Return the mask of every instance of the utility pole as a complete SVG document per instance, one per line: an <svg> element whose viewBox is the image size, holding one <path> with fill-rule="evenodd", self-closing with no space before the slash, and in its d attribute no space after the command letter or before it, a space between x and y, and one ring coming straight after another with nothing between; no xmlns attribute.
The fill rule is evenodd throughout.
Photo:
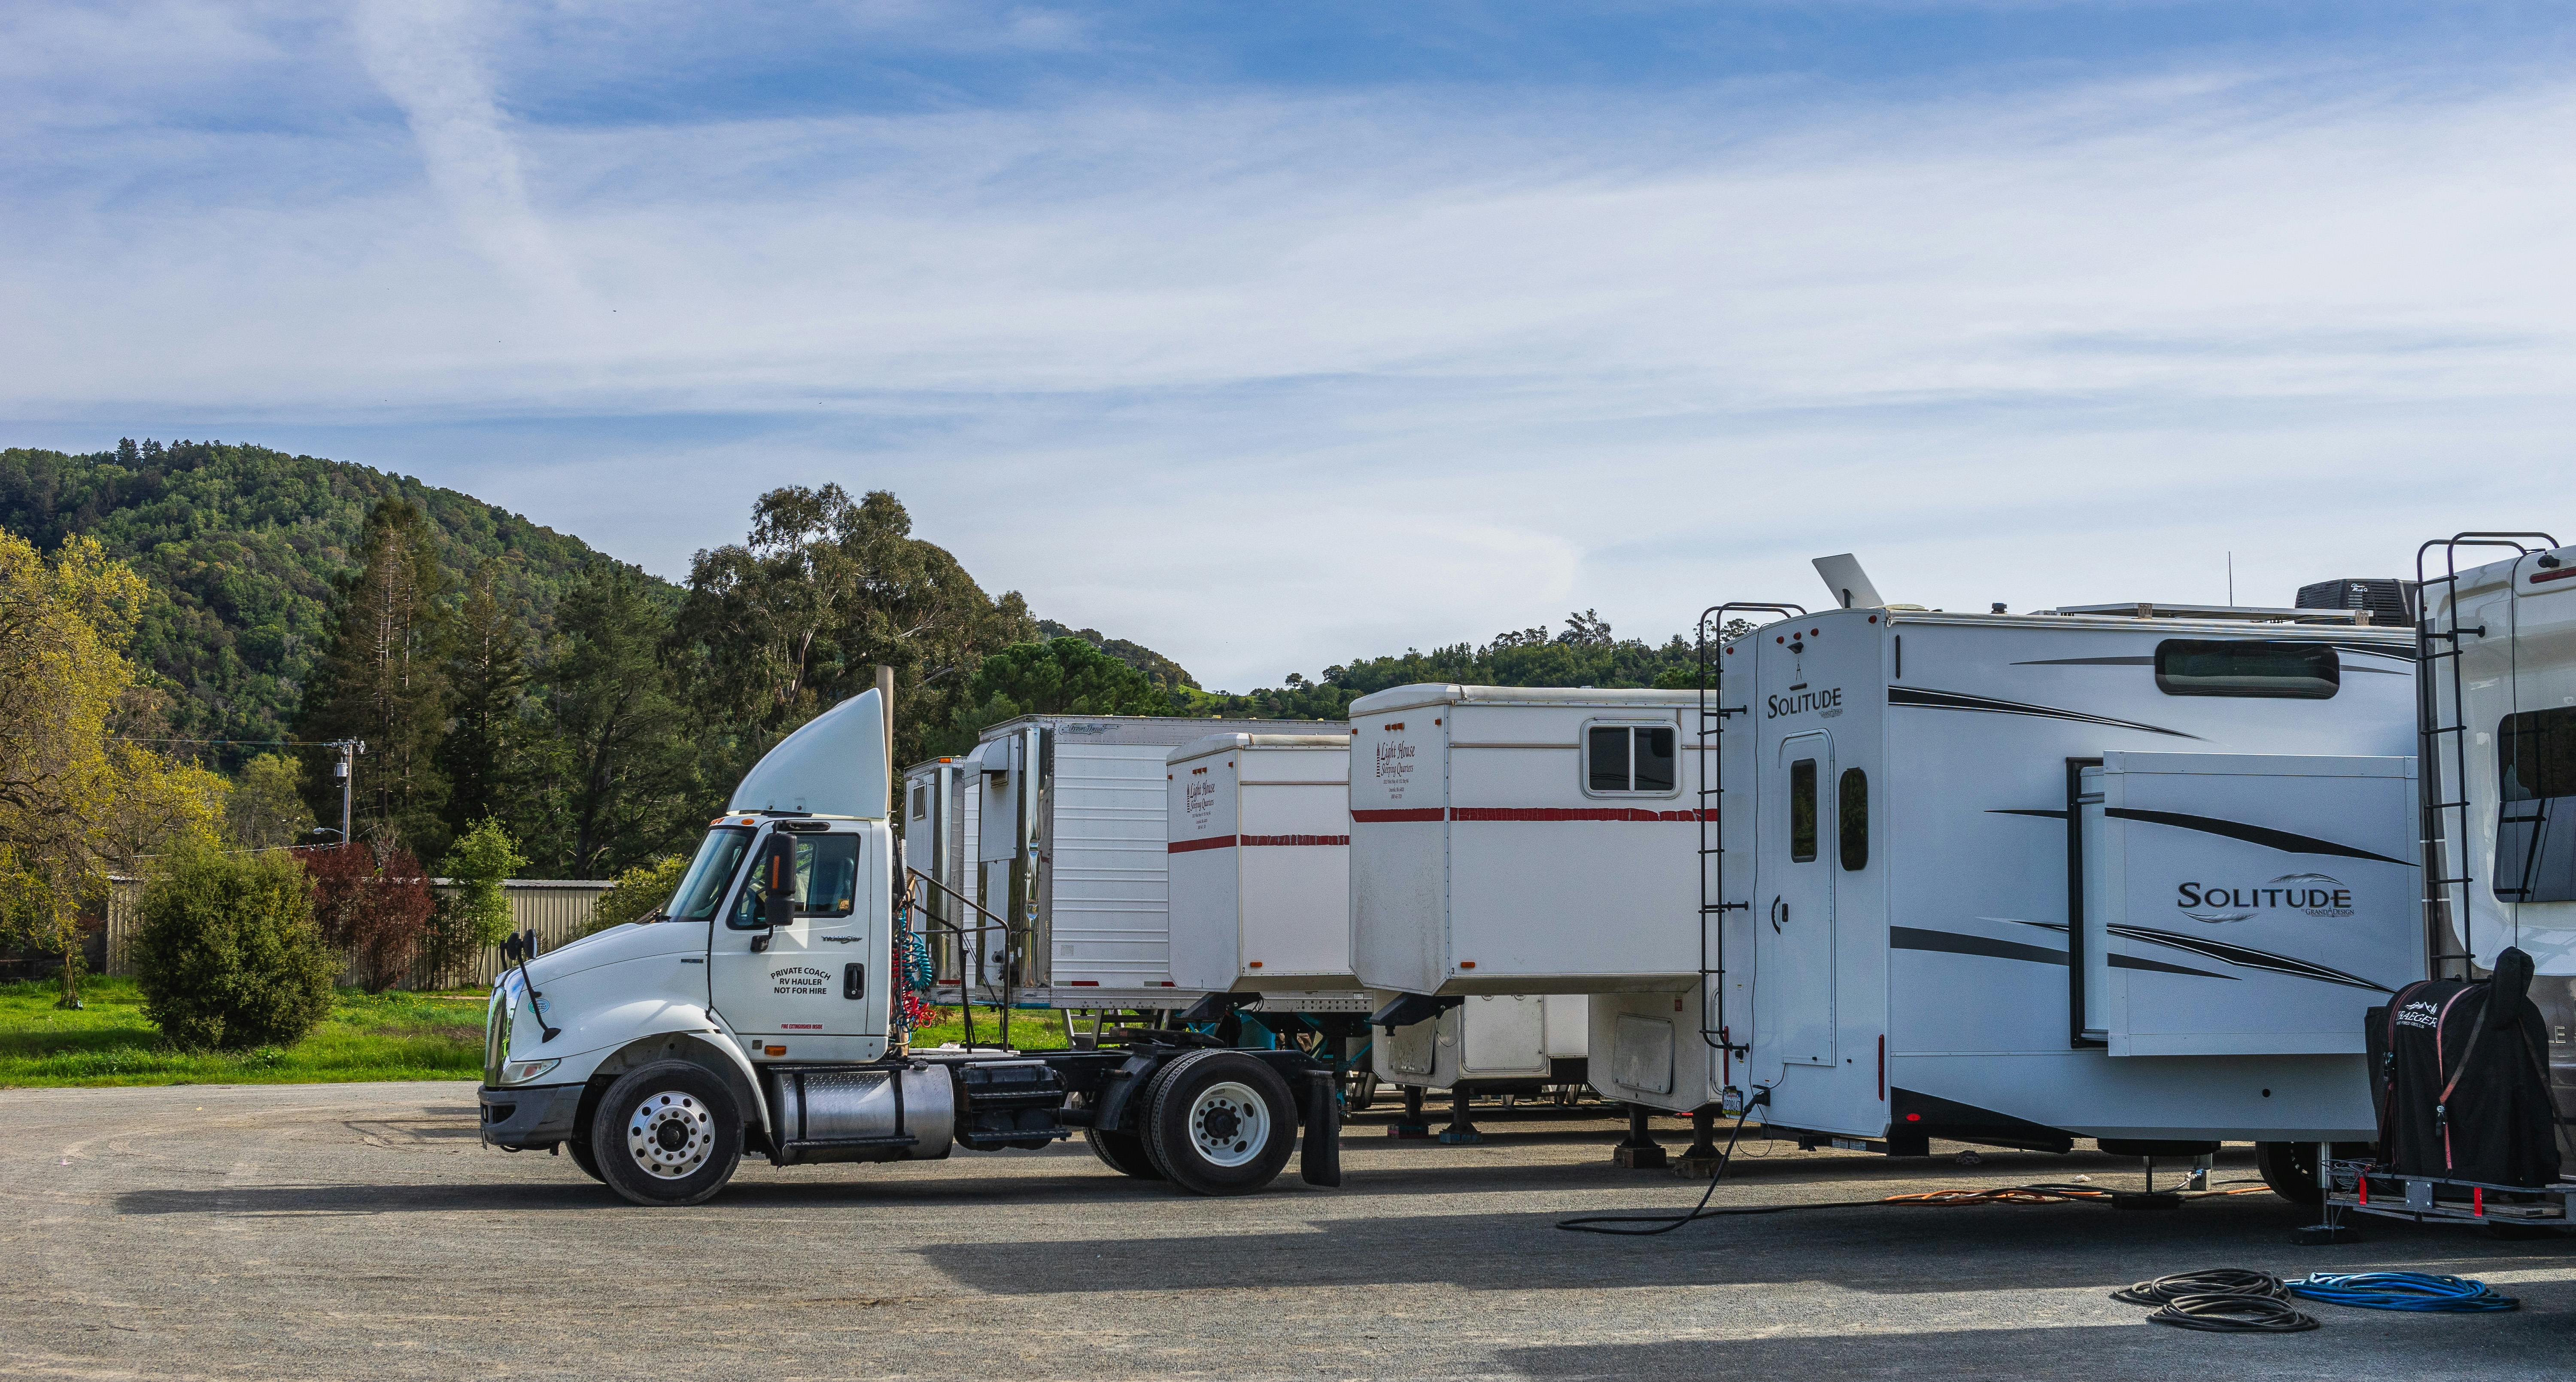
<svg viewBox="0 0 2576 1382"><path fill-rule="evenodd" d="M345 845L351 841L353 772L354 758L365 751L365 742L357 740L342 740L332 743L339 751L339 756L334 765L334 775L339 781L342 791L342 811L339 831L340 843Z"/></svg>

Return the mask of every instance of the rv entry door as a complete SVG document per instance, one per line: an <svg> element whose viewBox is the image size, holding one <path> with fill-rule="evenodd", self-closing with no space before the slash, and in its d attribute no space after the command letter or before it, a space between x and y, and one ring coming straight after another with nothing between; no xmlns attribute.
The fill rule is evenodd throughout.
<svg viewBox="0 0 2576 1382"><path fill-rule="evenodd" d="M1779 744L1777 770L1767 788L1756 874L1757 973L1755 977L1757 1041L1783 1062L1831 1066L1835 1063L1835 871L1829 842L1835 838L1834 757L1830 735L1820 732L1792 736Z"/></svg>

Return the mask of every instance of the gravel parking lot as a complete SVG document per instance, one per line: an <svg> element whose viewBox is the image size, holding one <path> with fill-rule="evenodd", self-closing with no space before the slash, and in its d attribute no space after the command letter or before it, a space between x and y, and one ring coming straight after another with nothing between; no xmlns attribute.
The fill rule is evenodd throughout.
<svg viewBox="0 0 2576 1382"><path fill-rule="evenodd" d="M480 1148L467 1083L0 1091L10 1213L0 1220L0 1372L36 1377L444 1377L494 1375L756 1379L823 1377L1609 1377L1664 1376L2426 1378L2563 1374L2576 1354L2576 1245L2373 1223L2360 1245L2295 1249L2282 1234L2309 1216L2267 1194L2211 1198L2166 1215L2076 1205L1832 1210L1701 1222L1660 1238L1621 1241L1555 1231L1565 1215L1688 1207L1696 1185L1606 1164L1611 1122L1497 1118L1478 1148L1391 1143L1365 1119L1348 1129L1344 1188L1318 1191L1293 1180L1249 1200L1200 1200L1115 1177L1078 1145L895 1167L746 1168L731 1190L695 1210L639 1210L583 1178L568 1160ZM2150 1326L2105 1291L2145 1276L2215 1264L2277 1271L2407 1269L2476 1275L2526 1302L2514 1315L2415 1316L2316 1308L2326 1327L2298 1336L2209 1336ZM1990 1152L1981 1166L1790 1151L1740 1161L1719 1204L1791 1203L2078 1176L2135 1186L2135 1161ZM2229 1159L2220 1178L2251 1177L2246 1158Z"/></svg>

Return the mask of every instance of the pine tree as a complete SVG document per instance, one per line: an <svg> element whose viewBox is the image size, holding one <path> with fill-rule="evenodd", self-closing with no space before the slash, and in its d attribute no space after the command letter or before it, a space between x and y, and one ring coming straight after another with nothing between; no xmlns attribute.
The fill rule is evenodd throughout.
<svg viewBox="0 0 2576 1382"><path fill-rule="evenodd" d="M560 647L543 672L551 736L540 756L546 776L541 829L529 833L530 853L568 877L607 877L667 850L688 833L688 820L703 811L697 768L697 725L676 697L672 676L660 657L671 616L641 571L601 562L566 594L556 613Z"/></svg>
<svg viewBox="0 0 2576 1382"><path fill-rule="evenodd" d="M359 570L343 585L334 636L306 690L297 736L307 740L359 739L366 745L356 764L354 830L363 837L434 859L443 851L447 833L442 812L446 784L435 760L447 713L444 659L447 616L439 602L446 582L437 557L434 534L421 510L407 500L391 499L378 504L369 515L359 555ZM316 815L338 818L337 785L325 768L314 774Z"/></svg>
<svg viewBox="0 0 2576 1382"><path fill-rule="evenodd" d="M488 561L476 569L454 624L446 663L450 720L437 760L448 784L444 816L451 838L458 838L487 817L502 816L514 782L513 755L524 735L521 709L527 678L524 631L495 591L497 563Z"/></svg>

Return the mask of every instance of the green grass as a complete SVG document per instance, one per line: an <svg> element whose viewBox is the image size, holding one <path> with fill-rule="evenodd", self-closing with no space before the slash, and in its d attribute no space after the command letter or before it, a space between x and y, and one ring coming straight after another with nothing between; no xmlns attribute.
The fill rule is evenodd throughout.
<svg viewBox="0 0 2576 1382"><path fill-rule="evenodd" d="M1018 1049L1063 1049L1067 1044L1062 1015L1049 1010L1013 1009L1011 1016L1011 1044ZM964 1025L957 1008L935 1008L933 1022L915 1030L911 1044L916 1047L932 1047L964 1040ZM1000 1039L999 1012L994 1008L978 1004L973 1010L975 1039L979 1046L994 1046ZM1082 1029L1087 1034L1089 1029L1087 1018Z"/></svg>
<svg viewBox="0 0 2576 1382"><path fill-rule="evenodd" d="M264 1047L242 1052L182 1051L171 1046L141 1013L141 995L131 980L93 976L83 985L84 1010L54 1009L59 990L49 981L0 984L0 1087L341 1082L481 1078L484 995L479 989L445 995L396 992L370 996L352 988L338 991L331 1015L302 1041L289 1048ZM1061 1015L1050 1011L1014 1010L1011 1027L1014 1047L1055 1050L1067 1046ZM957 1008L936 1009L939 1020L914 1033L915 1046L935 1046L964 1039ZM977 1042L989 1046L999 1041L998 1011L980 1005L974 1012Z"/></svg>
<svg viewBox="0 0 2576 1382"><path fill-rule="evenodd" d="M49 981L0 984L0 1087L328 1082L480 1078L482 1055L483 994L455 996L394 992L371 996L354 989L339 990L330 1016L302 1041L289 1048L263 1047L241 1052L193 1052L174 1049L141 1014L141 995L131 980L93 977L83 985L84 1010L56 1010L57 987Z"/></svg>

